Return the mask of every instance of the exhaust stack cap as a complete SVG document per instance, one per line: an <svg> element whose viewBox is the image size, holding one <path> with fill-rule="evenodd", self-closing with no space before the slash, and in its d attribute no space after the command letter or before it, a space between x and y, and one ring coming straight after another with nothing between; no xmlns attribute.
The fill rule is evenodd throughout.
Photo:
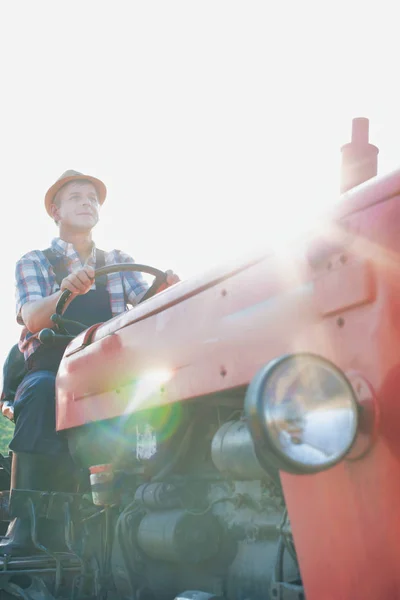
<svg viewBox="0 0 400 600"><path fill-rule="evenodd" d="M352 119L352 135L351 142L341 147L342 156L340 192L344 193L362 183L377 175L378 160L377 158L379 151L377 147L369 143L369 119L362 117Z"/></svg>

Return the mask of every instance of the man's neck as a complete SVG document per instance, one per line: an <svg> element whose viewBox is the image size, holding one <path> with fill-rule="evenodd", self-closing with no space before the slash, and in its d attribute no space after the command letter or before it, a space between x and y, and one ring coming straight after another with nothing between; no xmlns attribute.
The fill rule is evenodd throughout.
<svg viewBox="0 0 400 600"><path fill-rule="evenodd" d="M91 231L87 232L74 232L62 230L60 227L59 237L64 241L73 245L75 250L78 254L83 264L86 262L91 253L93 244Z"/></svg>

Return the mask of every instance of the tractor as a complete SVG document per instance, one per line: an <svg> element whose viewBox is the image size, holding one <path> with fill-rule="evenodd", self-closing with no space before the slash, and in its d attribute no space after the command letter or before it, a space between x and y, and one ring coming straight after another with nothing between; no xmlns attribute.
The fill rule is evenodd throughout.
<svg viewBox="0 0 400 600"><path fill-rule="evenodd" d="M0 518L6 525L12 501L29 515L35 552L25 557L0 556L0 599L51 600L303 600L400 599L400 579L396 549L400 535L400 438L399 433L400 333L400 171L377 177L377 148L368 143L368 120L353 120L353 140L342 149L343 163L342 194L338 203L327 210L323 225L278 253L271 251L184 281L149 298L125 313L71 336L62 314L68 291L61 298L53 319L55 328L41 332L41 343L66 346L57 377L56 428L67 437L70 452L79 473L79 485L72 493L26 490L8 492L11 455L0 459L0 482L5 491L1 497ZM62 525L66 547L60 552L41 539L39 523ZM162 278L162 273L141 264L122 268L142 269ZM2 409L12 418L12 405Z"/></svg>

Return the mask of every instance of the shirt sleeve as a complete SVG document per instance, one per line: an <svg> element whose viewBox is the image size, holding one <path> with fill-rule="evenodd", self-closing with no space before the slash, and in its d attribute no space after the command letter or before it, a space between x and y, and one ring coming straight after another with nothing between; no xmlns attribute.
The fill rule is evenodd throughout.
<svg viewBox="0 0 400 600"><path fill-rule="evenodd" d="M33 258L23 257L16 263L15 274L15 291L16 307L17 323L23 324L21 313L22 306L27 302L39 300L50 295L51 291L50 285L42 266L39 261Z"/></svg>
<svg viewBox="0 0 400 600"><path fill-rule="evenodd" d="M137 297L148 290L149 286L145 280L140 272L130 271L132 272L123 272L123 283L127 302L133 306L137 305ZM134 259L128 255L120 251L119 256L119 262L124 263L135 263Z"/></svg>

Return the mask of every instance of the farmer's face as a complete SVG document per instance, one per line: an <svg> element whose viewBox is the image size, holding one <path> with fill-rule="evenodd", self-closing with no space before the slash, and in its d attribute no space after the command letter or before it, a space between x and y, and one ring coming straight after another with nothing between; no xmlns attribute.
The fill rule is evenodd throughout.
<svg viewBox="0 0 400 600"><path fill-rule="evenodd" d="M78 231L90 231L97 223L99 219L99 202L96 190L92 183L83 181L73 181L68 183L60 189L52 206L52 214L54 219L61 228Z"/></svg>

